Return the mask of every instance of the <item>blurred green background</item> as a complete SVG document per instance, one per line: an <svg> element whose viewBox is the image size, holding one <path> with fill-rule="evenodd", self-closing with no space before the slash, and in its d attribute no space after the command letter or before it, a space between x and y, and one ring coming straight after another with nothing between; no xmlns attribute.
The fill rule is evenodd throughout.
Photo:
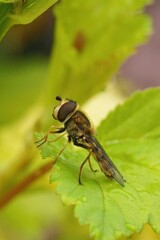
<svg viewBox="0 0 160 240"><path fill-rule="evenodd" d="M85 108L93 117L97 115L96 106L109 96L110 102L108 109L113 108L117 103L122 101L127 96L136 89L159 85L159 71L157 58L151 60L148 71L154 67L154 71L150 71L150 78L154 80L146 82L146 71L142 72L136 67L144 69L150 58L150 54L155 51L158 31L157 24L157 12L160 13L160 3L158 0L144 10L152 16L154 21L153 24L155 31L146 45L139 48L135 56L126 61L127 56L131 55L135 46L146 38L137 33L135 41L128 40L131 44L130 48L120 47L115 52L108 46L108 59L100 58L98 50L90 56L89 54L93 52L94 48L88 48L87 53L82 53L84 44L94 45L97 39L93 43L89 40L87 41L81 33L83 29L80 23L77 23L76 38L72 37L74 30L72 32L72 21L77 16L73 14L72 18L65 18L65 4L58 7L54 14L51 8L30 24L23 26L15 26L7 33L0 46L0 107L1 111L0 118L0 193L1 199L7 193L11 191L33 171L39 168L44 162L40 157L39 151L34 147L34 131L47 131L47 130L52 121L51 115L54 104L55 94L63 94L65 98L67 93L75 98L81 103L85 103ZM93 239L89 235L88 226L80 226L77 219L74 218L74 212L73 207L64 206L61 201L60 197L55 194L55 186L49 184L49 172L34 182L8 202L0 211L0 240L21 240L42 240ZM116 18L116 22L112 19L114 14L118 13L116 1L110 17L111 30L115 28L111 35L111 39L114 37L115 41L112 48L121 45L121 41L126 44L122 38L125 34L114 36L118 28L116 25L120 18ZM135 234L131 239L135 240L138 239L152 240L160 239L160 237L153 232L149 226L145 226L144 231L140 234ZM70 39L67 35L66 28L70 26L69 32L71 36L72 42L77 51L76 53L68 47ZM97 123L104 115L104 106L101 106L102 111L99 111ZM100 7L99 2L94 2L94 7L98 11ZM106 83L110 80L111 84L108 91L106 90ZM99 33L98 38L104 30L100 26L98 29ZM121 20L123 23L123 13L121 9ZM95 62L101 65L96 69ZM93 38L94 33L86 36ZM97 45L102 44L103 48L103 41L99 41ZM94 57L98 60L91 64ZM144 30L143 35L149 30ZM81 56L86 54L85 59ZM130 31L129 27L124 29ZM78 13L81 15L81 8ZM85 72L81 72L83 67ZM143 82L138 80L143 78ZM57 22L57 18L61 19ZM106 35L108 30L106 27ZM123 64L122 68L118 68ZM89 98L91 100L86 103ZM138 76L139 71L141 75Z"/></svg>

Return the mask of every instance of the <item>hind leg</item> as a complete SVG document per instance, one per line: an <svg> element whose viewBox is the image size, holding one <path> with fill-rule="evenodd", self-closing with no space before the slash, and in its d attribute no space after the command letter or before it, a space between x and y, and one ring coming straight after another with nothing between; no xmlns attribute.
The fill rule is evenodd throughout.
<svg viewBox="0 0 160 240"><path fill-rule="evenodd" d="M82 185L81 178L82 171L83 167L88 160L89 162L89 164L91 167L90 162L90 158L92 151L91 149L89 152L89 153L85 159L82 163L80 167L79 174L79 184ZM92 167L91 169L93 170Z"/></svg>

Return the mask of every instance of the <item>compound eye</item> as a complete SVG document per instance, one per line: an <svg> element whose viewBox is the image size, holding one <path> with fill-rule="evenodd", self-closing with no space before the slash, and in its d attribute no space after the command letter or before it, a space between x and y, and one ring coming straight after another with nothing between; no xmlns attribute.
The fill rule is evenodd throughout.
<svg viewBox="0 0 160 240"><path fill-rule="evenodd" d="M72 101L68 102L67 102L62 105L59 110L57 115L57 119L61 122L64 122L69 114L71 114L75 110L77 106L76 102Z"/></svg>

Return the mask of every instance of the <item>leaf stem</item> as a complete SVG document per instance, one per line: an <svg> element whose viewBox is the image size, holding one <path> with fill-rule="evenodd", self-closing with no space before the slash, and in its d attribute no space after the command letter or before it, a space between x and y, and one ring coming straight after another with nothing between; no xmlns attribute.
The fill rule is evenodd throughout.
<svg viewBox="0 0 160 240"><path fill-rule="evenodd" d="M27 176L20 182L6 193L0 198L0 209L4 207L17 195L22 192L31 184L46 173L52 168L54 161L49 161L51 162L48 162L34 171L29 175Z"/></svg>

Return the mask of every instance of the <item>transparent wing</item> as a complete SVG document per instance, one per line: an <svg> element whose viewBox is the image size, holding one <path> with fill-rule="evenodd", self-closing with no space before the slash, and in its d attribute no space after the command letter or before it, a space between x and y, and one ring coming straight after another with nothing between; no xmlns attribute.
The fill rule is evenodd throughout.
<svg viewBox="0 0 160 240"><path fill-rule="evenodd" d="M124 186L125 179L124 178L112 161L103 148L96 138L92 136L87 136L87 140L88 144L92 150L92 154L95 159L99 165L103 173L109 178L113 178L122 186Z"/></svg>

